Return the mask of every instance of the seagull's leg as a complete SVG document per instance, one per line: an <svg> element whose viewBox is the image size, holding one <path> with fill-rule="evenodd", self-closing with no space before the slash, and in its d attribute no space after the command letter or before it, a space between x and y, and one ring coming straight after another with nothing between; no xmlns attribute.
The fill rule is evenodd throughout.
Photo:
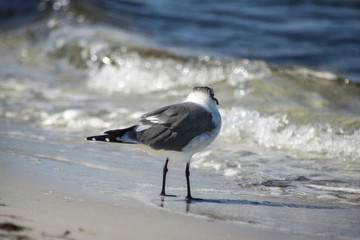
<svg viewBox="0 0 360 240"><path fill-rule="evenodd" d="M192 200L201 201L204 199L198 198L194 198L191 196L190 183L190 178L189 180L190 175L189 166L190 168L190 163L189 161L186 165L185 173L187 184L187 195L185 199L188 201L189 204L191 201Z"/></svg>
<svg viewBox="0 0 360 240"><path fill-rule="evenodd" d="M187 194L186 198L187 200L191 200L192 199L190 187L190 182L189 178L190 174L189 168L190 162L187 162L186 166L185 173L187 184Z"/></svg>
<svg viewBox="0 0 360 240"><path fill-rule="evenodd" d="M165 191L166 177L168 170L167 166L168 164L169 159L167 157L166 159L163 170L163 179L162 186L162 190L160 194L162 196L166 196Z"/></svg>
<svg viewBox="0 0 360 240"><path fill-rule="evenodd" d="M165 193L166 177L168 170L167 166L169 161L169 159L167 158L164 165L163 172L163 177L162 190L160 194L160 196L175 197L177 196L175 195L169 195Z"/></svg>

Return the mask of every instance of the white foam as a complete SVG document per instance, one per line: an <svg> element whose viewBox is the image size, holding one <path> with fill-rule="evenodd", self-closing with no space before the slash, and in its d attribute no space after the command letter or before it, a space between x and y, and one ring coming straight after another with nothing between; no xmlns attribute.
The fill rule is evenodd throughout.
<svg viewBox="0 0 360 240"><path fill-rule="evenodd" d="M89 128L103 128L110 127L110 122L104 121L101 117L89 117L85 111L81 110L72 109L68 109L58 113L50 114L43 112L42 117L42 124L46 126L52 126L65 127L69 130L83 130Z"/></svg>
<svg viewBox="0 0 360 240"><path fill-rule="evenodd" d="M115 66L111 65L107 65L101 68L101 70L97 71L90 75L88 82L88 87L91 89L103 91L110 93L118 92L129 93L143 93L167 89L175 85L175 84L166 73L161 73L158 75L150 70L145 69L141 67L142 62L135 59L128 59L124 65L120 67Z"/></svg>
<svg viewBox="0 0 360 240"><path fill-rule="evenodd" d="M308 78L314 78L323 79L331 81L335 80L339 78L336 74L326 71L315 70L308 68L297 66L296 67L292 67L288 68L284 67L283 70L284 71L294 75L299 76L299 75Z"/></svg>
<svg viewBox="0 0 360 240"><path fill-rule="evenodd" d="M203 85L211 85L225 81L232 86L236 86L240 83L250 80L261 78L270 73L265 64L261 62L237 62L224 64L220 60L217 66L215 59L213 63L205 63L197 62L195 67L193 60L189 59L188 61L183 63L171 58L163 59L152 58L148 59L135 52L127 53L126 58L122 58L121 63L113 65L109 64L105 65L99 69L94 69L90 72L87 86L91 89L111 93L119 92L128 93L145 93L168 90L174 88L180 88L188 86ZM245 95L245 90L240 88L240 94Z"/></svg>
<svg viewBox="0 0 360 240"><path fill-rule="evenodd" d="M259 145L268 148L273 148L287 150L295 150L301 152L316 153L325 154L329 157L333 157L348 158L355 161L360 158L360 148L357 146L360 141L360 130L356 130L349 134L338 134L329 123L320 123L297 125L290 122L287 118L286 114L278 114L267 116L262 116L259 112L239 107L234 107L226 111L223 111L223 128L220 136L225 140L230 138L230 141L239 140L242 142Z"/></svg>
<svg viewBox="0 0 360 240"><path fill-rule="evenodd" d="M309 184L305 184L305 186L317 189L322 190L333 192L341 192L355 194L360 194L360 190L359 188L343 187L327 186L321 185Z"/></svg>

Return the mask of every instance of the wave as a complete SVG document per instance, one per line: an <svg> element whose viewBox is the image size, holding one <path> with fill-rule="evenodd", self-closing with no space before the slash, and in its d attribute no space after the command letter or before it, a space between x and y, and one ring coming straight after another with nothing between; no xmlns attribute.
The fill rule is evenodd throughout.
<svg viewBox="0 0 360 240"><path fill-rule="evenodd" d="M331 72L319 71L299 66L274 67L262 61L252 61L245 59L230 60L206 55L177 54L171 49L162 47L143 36L109 26L80 24L65 24L58 19L51 19L46 23L42 22L23 31L10 32L1 37L0 41L10 48L1 50L9 56L16 52L16 61L20 61L17 71L3 70L2 77L3 97L8 103L12 102L18 105L5 104L1 109L0 116L4 118L35 122L40 125L80 130L123 126L132 121L147 107L157 107L164 102L178 101L186 97L190 88L196 85L212 85L216 92L224 122L220 138L224 141L261 146L265 148L323 154L330 157L337 157L357 160L360 156L360 151L357 146L360 141L360 90L358 86L343 79ZM3 59L4 69L15 64ZM15 82L17 87L10 87ZM137 101L138 105L129 102ZM16 39L12 43L9 39Z"/></svg>
<svg viewBox="0 0 360 240"><path fill-rule="evenodd" d="M357 127L352 127L350 132L346 134L339 124L331 124L328 122L296 123L289 121L287 115L283 113L269 116L262 116L259 112L239 107L233 107L223 112L223 126L222 134L223 138L227 138L249 144L262 146L266 148L270 148L280 150L292 150L302 152L325 154L327 156L333 158L347 158L354 161L358 159L360 155L360 150L357 146L360 141L360 119L357 115L351 122ZM350 121L350 119L345 120Z"/></svg>

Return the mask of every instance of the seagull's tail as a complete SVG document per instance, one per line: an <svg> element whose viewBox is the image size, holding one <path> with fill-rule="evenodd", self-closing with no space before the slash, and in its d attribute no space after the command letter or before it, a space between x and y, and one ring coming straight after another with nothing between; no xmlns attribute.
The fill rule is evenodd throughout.
<svg viewBox="0 0 360 240"><path fill-rule="evenodd" d="M123 135L134 130L135 126L134 126L124 129L111 130L104 133L104 135L91 136L86 138L86 140L93 141L115 142L118 143L133 143L131 142L123 141L122 138Z"/></svg>

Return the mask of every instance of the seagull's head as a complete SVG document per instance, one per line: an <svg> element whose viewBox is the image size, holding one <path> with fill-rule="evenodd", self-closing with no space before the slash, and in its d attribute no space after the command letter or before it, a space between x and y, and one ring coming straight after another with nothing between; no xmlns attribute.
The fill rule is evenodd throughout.
<svg viewBox="0 0 360 240"><path fill-rule="evenodd" d="M219 101L215 98L214 94L214 90L210 87L204 86L200 86L198 87L194 87L186 100L187 101L193 102L197 103L201 105L206 105L210 104L215 105L219 105Z"/></svg>

